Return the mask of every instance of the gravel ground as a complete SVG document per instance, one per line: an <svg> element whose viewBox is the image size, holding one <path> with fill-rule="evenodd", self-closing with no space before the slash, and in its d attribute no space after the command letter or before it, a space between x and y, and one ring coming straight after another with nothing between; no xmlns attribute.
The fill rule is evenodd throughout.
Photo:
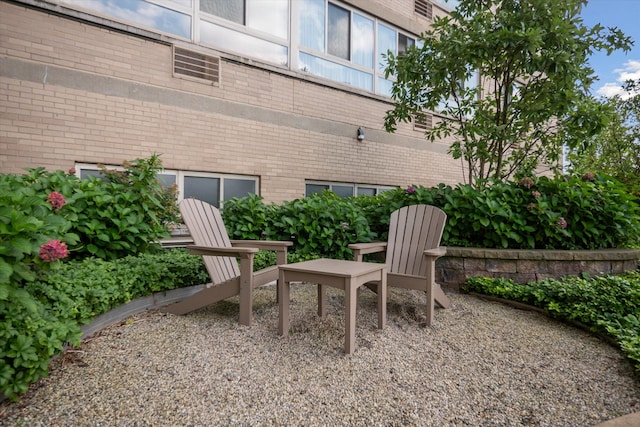
<svg viewBox="0 0 640 427"><path fill-rule="evenodd" d="M588 426L640 410L640 385L629 364L614 347L585 332L530 311L524 311L469 295L451 294L453 308L436 311L434 327L424 327L422 294L389 289L388 322L385 330L376 330L375 294L361 290L357 317L356 350L352 356L344 355L343 294L330 288L327 318L317 318L315 286L293 284L291 294L291 333L285 338L277 336L277 310L274 288L260 288L255 295L253 327L237 325L238 300L231 299L182 317L151 311L110 327L53 362L49 377L39 382L18 402L0 404L0 426L255 426L262 425L351 426Z"/></svg>

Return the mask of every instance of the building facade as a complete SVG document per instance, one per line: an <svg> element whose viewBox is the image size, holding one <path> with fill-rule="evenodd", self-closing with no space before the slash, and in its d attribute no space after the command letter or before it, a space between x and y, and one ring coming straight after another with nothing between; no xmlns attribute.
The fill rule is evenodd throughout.
<svg viewBox="0 0 640 427"><path fill-rule="evenodd" d="M160 153L164 168L162 180L178 185L180 197L197 197L219 205L229 198L254 192L275 203L296 198L327 187L341 195L373 194L395 186L453 184L463 180L461 166L447 153L451 141L426 142L422 131L442 117L430 112L416 122L401 125L393 135L383 131L384 115L393 106L389 93L393 77L384 78L384 52L402 53L436 17L447 13L453 2L413 0L0 0L0 173L21 173L26 168L43 166L50 170L75 168L79 175L94 174L98 164L111 165Z"/></svg>

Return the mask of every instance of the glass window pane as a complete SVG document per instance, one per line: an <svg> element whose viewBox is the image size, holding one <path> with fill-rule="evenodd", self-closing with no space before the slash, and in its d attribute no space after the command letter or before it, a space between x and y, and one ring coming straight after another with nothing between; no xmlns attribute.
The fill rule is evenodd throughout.
<svg viewBox="0 0 640 427"><path fill-rule="evenodd" d="M360 196L366 195L367 196L374 196L376 192L376 190L375 188L363 187L358 187L357 191L357 195Z"/></svg>
<svg viewBox="0 0 640 427"><path fill-rule="evenodd" d="M289 17L288 0L247 0L247 26L254 29L265 32L284 39L288 39L288 27Z"/></svg>
<svg viewBox="0 0 640 427"><path fill-rule="evenodd" d="M200 11L212 14L227 20L241 24L244 24L244 0L200 0Z"/></svg>
<svg viewBox="0 0 640 427"><path fill-rule="evenodd" d="M192 197L206 202L214 206L219 207L219 179L215 178L204 177L184 176L184 198L190 198Z"/></svg>
<svg viewBox="0 0 640 427"><path fill-rule="evenodd" d="M388 51L391 51L394 55L397 53L396 46L396 31L384 25L380 24L378 26L378 46L377 50L378 70L383 73L387 67L387 63L386 56Z"/></svg>
<svg viewBox="0 0 640 427"><path fill-rule="evenodd" d="M187 38L191 38L191 16L163 7L143 1L117 0L63 0L64 3L76 6L80 8L89 9L111 17L126 21L134 22L143 26L157 29L164 32Z"/></svg>
<svg viewBox="0 0 640 427"><path fill-rule="evenodd" d="M341 197L350 197L354 195L354 188L353 186L343 185L331 185L331 190L336 194Z"/></svg>
<svg viewBox="0 0 640 427"><path fill-rule="evenodd" d="M207 44L238 53L244 56L248 56L253 57L284 66L288 66L288 47L270 42L219 26L205 21L201 21L201 30L200 39L203 44Z"/></svg>
<svg viewBox="0 0 640 427"><path fill-rule="evenodd" d="M80 172L80 178L83 179L87 179L90 177L94 177L99 179L103 181L107 181L105 177L100 170L81 169Z"/></svg>
<svg viewBox="0 0 640 427"><path fill-rule="evenodd" d="M185 8L191 8L193 0L167 0L172 3L173 3L178 6L181 6Z"/></svg>
<svg viewBox="0 0 640 427"><path fill-rule="evenodd" d="M235 197L241 198L249 195L250 194L256 194L256 181L252 180L240 179L224 178L224 200L229 200Z"/></svg>
<svg viewBox="0 0 640 427"><path fill-rule="evenodd" d="M373 75L368 73L310 55L301 52L299 60L300 68L302 71L321 76L335 81L353 86L364 90L373 91Z"/></svg>
<svg viewBox="0 0 640 427"><path fill-rule="evenodd" d="M324 190L328 190L329 189L329 185L315 184L306 184L305 189L305 196L309 196L315 193L320 193Z"/></svg>
<svg viewBox="0 0 640 427"><path fill-rule="evenodd" d="M300 35L300 42L301 46L321 52L325 51L325 0L301 0L299 7Z"/></svg>
<svg viewBox="0 0 640 427"><path fill-rule="evenodd" d="M389 80L379 77L378 80L377 92L378 94L387 96L391 97L392 89L393 82Z"/></svg>
<svg viewBox="0 0 640 427"><path fill-rule="evenodd" d="M353 62L360 65L370 68L373 68L374 35L374 24L373 20L364 17L355 13L353 15L353 38L352 42L353 48Z"/></svg>
<svg viewBox="0 0 640 427"><path fill-rule="evenodd" d="M158 180L164 189L167 189L176 184L176 175L168 174L158 174L157 177Z"/></svg>
<svg viewBox="0 0 640 427"><path fill-rule="evenodd" d="M458 6L459 2L459 0L434 0L438 3L450 9L454 9Z"/></svg>
<svg viewBox="0 0 640 427"><path fill-rule="evenodd" d="M350 14L348 10L341 8L330 3L328 7L328 29L327 52L332 55L348 60L350 59Z"/></svg>
<svg viewBox="0 0 640 427"><path fill-rule="evenodd" d="M403 34L399 33L398 36L398 55L401 55L405 53L409 47L411 47L415 45L415 40Z"/></svg>

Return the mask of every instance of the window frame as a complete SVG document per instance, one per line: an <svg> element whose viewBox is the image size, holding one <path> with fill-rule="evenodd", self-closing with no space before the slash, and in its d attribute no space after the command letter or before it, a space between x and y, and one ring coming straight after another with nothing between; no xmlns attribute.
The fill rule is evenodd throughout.
<svg viewBox="0 0 640 427"><path fill-rule="evenodd" d="M305 197L309 197L311 195L316 193L308 193L307 189L307 185L324 186L329 188L324 188L333 192L332 187L335 186L342 186L344 187L351 186L353 189L352 195L347 197L358 197L362 195L358 193L359 189L372 189L375 191L374 196L386 191L392 190L398 187L394 186L372 184L345 182L328 181L312 180L305 180Z"/></svg>
<svg viewBox="0 0 640 427"><path fill-rule="evenodd" d="M219 199L216 206L222 209L226 200L224 192L225 180L233 180L254 181L256 192L251 194L260 195L260 177L251 175L228 174L193 171L186 170L164 169L158 172L158 175L167 175L175 177L175 184L177 187L177 201L179 202L184 199L185 190L184 183L184 177L191 177L217 179L219 183ZM75 175L79 178L81 178L82 171L101 171L97 164L87 163L75 163ZM110 170L115 170L122 171L125 169L121 166L105 164L104 167Z"/></svg>

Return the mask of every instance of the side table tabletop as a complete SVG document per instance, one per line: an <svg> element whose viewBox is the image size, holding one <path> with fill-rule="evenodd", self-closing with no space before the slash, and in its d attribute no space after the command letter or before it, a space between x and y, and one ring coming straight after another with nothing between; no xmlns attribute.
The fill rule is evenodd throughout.
<svg viewBox="0 0 640 427"><path fill-rule="evenodd" d="M366 283L374 281L378 282L377 296L378 314L378 328L383 329L386 323L386 302L387 292L386 269L385 264L329 259L322 258L298 263L279 265L279 279L278 284L279 302L279 319L278 332L282 337L289 332L290 324L290 282L301 282L316 283L318 287L318 314L322 319L326 314L326 286L345 290L345 337L344 352L352 355L355 345L355 324L357 296L357 289Z"/></svg>

